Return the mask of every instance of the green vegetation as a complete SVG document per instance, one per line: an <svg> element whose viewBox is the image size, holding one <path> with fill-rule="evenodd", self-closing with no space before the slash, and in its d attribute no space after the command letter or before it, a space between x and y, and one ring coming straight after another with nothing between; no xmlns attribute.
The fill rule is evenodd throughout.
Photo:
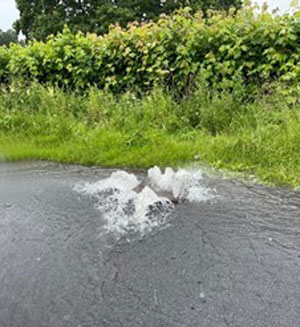
<svg viewBox="0 0 300 327"><path fill-rule="evenodd" d="M17 33L13 30L2 31L0 28L0 46L7 45L9 45L11 43L17 43L18 41L18 37Z"/></svg>
<svg viewBox="0 0 300 327"><path fill-rule="evenodd" d="M47 42L30 42L27 46L13 45L9 48L0 48L0 80L23 78L27 81L34 79L41 83L50 83L69 89L87 89L92 86L109 90L116 94L129 90L149 91L156 82L181 95L190 93L199 74L215 89L221 83L226 83L229 88L237 76L248 85L262 85L275 80L288 85L291 91L298 86L300 75L299 57L300 53L300 10L293 15L273 16L265 11L256 15L253 8L244 8L238 11L232 10L228 13L222 12L211 13L208 18L203 18L200 12L192 15L187 8L168 17L161 17L157 23L137 25L132 23L127 31L117 27L113 28L110 33L102 37L94 35L74 34L66 27L63 33L55 37L49 37ZM290 95L289 101L293 101Z"/></svg>
<svg viewBox="0 0 300 327"><path fill-rule="evenodd" d="M204 10L205 12L209 9L227 9L234 6L241 7L241 0L155 0L30 0L16 0L17 6L20 12L20 17L14 25L19 33L21 30L27 39L32 39L45 40L48 35L55 34L62 31L66 21L73 33L80 31L85 33L90 32L98 34L102 34L107 33L111 24L118 24L124 28L130 22L134 21L141 22L148 22L151 20L157 20L160 14L169 14L175 10L189 5L193 10Z"/></svg>
<svg viewBox="0 0 300 327"><path fill-rule="evenodd" d="M192 96L176 103L171 96L159 89L154 89L150 94L138 99L130 92L116 98L110 93L93 88L85 95L64 92L57 88L45 87L35 84L27 88L17 85L0 91L0 150L9 159L47 159L86 164L97 164L103 166L122 166L147 167L152 165L175 166L194 161L201 163L208 163L219 168L254 174L263 181L296 187L300 185L300 105L289 106L281 98L269 90L269 96L256 95L255 99L248 103L243 100L243 94L247 90L237 82L232 92L212 92L204 85L200 85Z"/></svg>
<svg viewBox="0 0 300 327"><path fill-rule="evenodd" d="M147 167L153 165L178 165L193 161L210 164L219 168L254 174L263 181L296 187L300 185L300 91L298 83L300 78L300 10L293 15L275 16L265 12L254 14L253 8L244 8L238 11L210 12L204 19L201 13L192 14L189 9L182 10L169 17L161 17L157 23L131 24L127 31L115 26L106 36L74 34L67 27L56 37L52 36L45 42L32 41L26 46L14 45L0 48L0 140L2 152L8 159L46 159L106 166L124 166Z"/></svg>

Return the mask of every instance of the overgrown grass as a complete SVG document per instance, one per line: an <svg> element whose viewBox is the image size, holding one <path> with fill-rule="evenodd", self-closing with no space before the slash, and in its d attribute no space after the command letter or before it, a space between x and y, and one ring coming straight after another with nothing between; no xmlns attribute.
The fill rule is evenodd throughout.
<svg viewBox="0 0 300 327"><path fill-rule="evenodd" d="M148 167L153 165L168 166L177 166L193 161L209 164L218 168L253 174L263 181L295 187L300 186L300 105L288 106L284 100L272 92L267 96L255 95L249 102L245 95L247 90L243 86L239 85L229 92L210 92L208 88L200 85L195 93L188 98L175 101L172 97L158 88L148 95L138 99L134 94L127 93L117 98L106 92L92 89L86 94L66 93L61 90L36 84L26 87L16 84L0 91L0 148L3 155L9 160L30 159L46 159L85 164L95 164L103 166L117 166Z"/></svg>

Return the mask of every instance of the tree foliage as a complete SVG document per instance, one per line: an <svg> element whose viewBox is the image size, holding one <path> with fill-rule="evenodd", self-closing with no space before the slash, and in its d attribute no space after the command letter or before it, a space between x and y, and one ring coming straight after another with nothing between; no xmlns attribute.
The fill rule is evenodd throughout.
<svg viewBox="0 0 300 327"><path fill-rule="evenodd" d="M18 38L17 33L13 30L8 30L5 32L0 29L0 46L5 45L9 45L11 43L16 43L18 42Z"/></svg>
<svg viewBox="0 0 300 327"><path fill-rule="evenodd" d="M18 8L20 12L20 18L15 24L16 31L23 33L27 39L32 39L45 40L48 35L57 33L62 31L64 24L67 24L73 33L79 31L84 32L91 32L101 34L108 32L110 24L117 24L124 28L129 22L135 21L140 22L144 21L157 20L161 14L169 14L173 11L187 5L194 10L202 9L205 13L209 8L218 9L226 9L232 6L241 7L241 0L136 0L29 0L16 0Z"/></svg>

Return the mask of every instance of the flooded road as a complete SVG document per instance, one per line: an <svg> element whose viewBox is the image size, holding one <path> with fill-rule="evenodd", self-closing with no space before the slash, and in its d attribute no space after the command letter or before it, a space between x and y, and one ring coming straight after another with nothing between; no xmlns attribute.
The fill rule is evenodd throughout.
<svg viewBox="0 0 300 327"><path fill-rule="evenodd" d="M300 193L274 189L211 177L205 177L202 182L205 187L214 190L215 197L199 203L180 202L163 225L158 226L142 236L124 233L119 237L107 231L107 221L99 210L95 197L77 192L74 188L80 183L93 183L109 177L113 170L41 162L0 164L0 327L116 327L120 326L179 327L236 327L295 327L300 325Z"/></svg>

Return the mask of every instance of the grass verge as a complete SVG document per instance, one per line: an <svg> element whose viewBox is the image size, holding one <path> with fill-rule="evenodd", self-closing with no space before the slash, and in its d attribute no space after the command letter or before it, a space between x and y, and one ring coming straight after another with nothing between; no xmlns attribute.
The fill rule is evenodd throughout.
<svg viewBox="0 0 300 327"><path fill-rule="evenodd" d="M128 93L117 98L108 93L94 89L83 95L65 93L58 89L32 85L28 89L19 85L0 90L0 152L8 160L33 159L43 159L84 164L88 165L92 164L110 167L148 167L153 165L168 166L179 166L194 161L209 164L217 168L253 174L261 180L273 184L294 187L300 187L300 105L289 106L281 98L274 96L258 96L250 102L245 100L240 88L230 92L216 92L212 95L205 87L199 89L190 97L177 102L169 95L158 89L143 98L137 98L132 94Z"/></svg>

